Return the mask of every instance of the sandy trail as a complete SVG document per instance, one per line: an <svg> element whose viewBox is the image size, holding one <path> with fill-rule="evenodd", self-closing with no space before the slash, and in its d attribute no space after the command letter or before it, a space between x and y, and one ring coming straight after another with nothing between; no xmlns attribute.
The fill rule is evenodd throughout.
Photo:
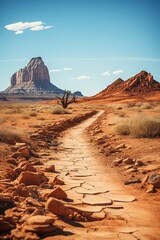
<svg viewBox="0 0 160 240"><path fill-rule="evenodd" d="M102 221L84 222L80 222L80 224L73 224L72 222L59 220L59 225L63 226L67 236L56 236L51 239L96 239L131 240L137 239L156 240L160 239L160 218L159 213L156 208L152 203L145 203L145 201L139 200L138 196L134 196L129 193L126 186L119 180L118 175L114 169L107 166L105 158L94 149L92 148L88 138L83 131L92 124L104 111L100 111L99 113L80 124L66 131L62 139L62 145L57 150L55 155L56 159L48 161L47 164L55 164L57 171L61 174L57 174L67 183L63 187L69 198L74 200L71 204L77 207L83 207L85 209L92 209L98 217L106 216Z"/></svg>

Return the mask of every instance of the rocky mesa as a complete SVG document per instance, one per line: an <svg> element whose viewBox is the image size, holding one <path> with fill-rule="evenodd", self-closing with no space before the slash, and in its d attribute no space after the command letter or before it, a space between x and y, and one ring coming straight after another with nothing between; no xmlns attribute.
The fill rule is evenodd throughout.
<svg viewBox="0 0 160 240"><path fill-rule="evenodd" d="M12 75L10 87L7 88L4 92L11 94L40 94L51 93L60 94L64 92L63 90L57 87L50 82L50 78L48 69L46 65L44 63L41 57L35 57L37 58L33 58L29 61L28 65L18 71Z"/></svg>

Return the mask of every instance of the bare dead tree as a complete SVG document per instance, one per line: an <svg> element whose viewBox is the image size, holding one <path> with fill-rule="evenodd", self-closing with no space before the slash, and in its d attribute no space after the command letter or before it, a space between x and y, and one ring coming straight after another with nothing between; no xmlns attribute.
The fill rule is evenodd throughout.
<svg viewBox="0 0 160 240"><path fill-rule="evenodd" d="M76 102L76 97L75 96L71 94L71 91L65 90L63 96L61 97L56 96L56 97L58 100L58 102L57 103L62 106L64 107L62 108L67 108L69 104L74 103L72 102ZM72 96L71 98L69 97Z"/></svg>

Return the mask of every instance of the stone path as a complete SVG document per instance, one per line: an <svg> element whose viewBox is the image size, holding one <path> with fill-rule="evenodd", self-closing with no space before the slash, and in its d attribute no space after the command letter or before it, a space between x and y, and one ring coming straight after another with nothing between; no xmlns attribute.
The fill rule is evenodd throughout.
<svg viewBox="0 0 160 240"><path fill-rule="evenodd" d="M96 149L91 148L91 144L83 131L92 124L103 112L99 112L98 114L78 125L66 131L64 136L62 139L62 144L53 150L52 157L53 159L46 161L45 165L56 165L56 175L66 183L60 187L67 193L68 198L67 205L72 209L76 208L80 211L91 213L96 221L76 223L69 221L58 220L58 225L63 226L67 236L58 236L45 238L48 239L88 239L95 239L132 240L139 239L156 240L160 239L160 220L159 215L152 214L149 210L152 205L146 205L127 192L127 188L121 183L114 169L107 167L102 155L97 153ZM48 177L52 178L52 173Z"/></svg>

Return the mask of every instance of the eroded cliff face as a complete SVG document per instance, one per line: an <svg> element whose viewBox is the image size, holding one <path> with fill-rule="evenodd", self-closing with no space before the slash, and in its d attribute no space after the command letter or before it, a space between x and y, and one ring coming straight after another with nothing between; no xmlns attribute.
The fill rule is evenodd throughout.
<svg viewBox="0 0 160 240"><path fill-rule="evenodd" d="M10 93L23 94L37 94L41 93L42 94L47 93L51 93L60 94L64 92L62 89L60 89L51 83L50 80L49 72L47 67L44 63L41 57L37 57L31 59L26 67L22 68L12 75L11 79L11 83L10 87L5 90L4 92Z"/></svg>
<svg viewBox="0 0 160 240"><path fill-rule="evenodd" d="M46 81L50 82L50 78L49 74L48 69L45 65L41 57L36 57L38 58L32 58L28 64L25 68L21 69L12 75L11 80L11 85L12 87L16 85L17 84L28 82L45 81Z"/></svg>

